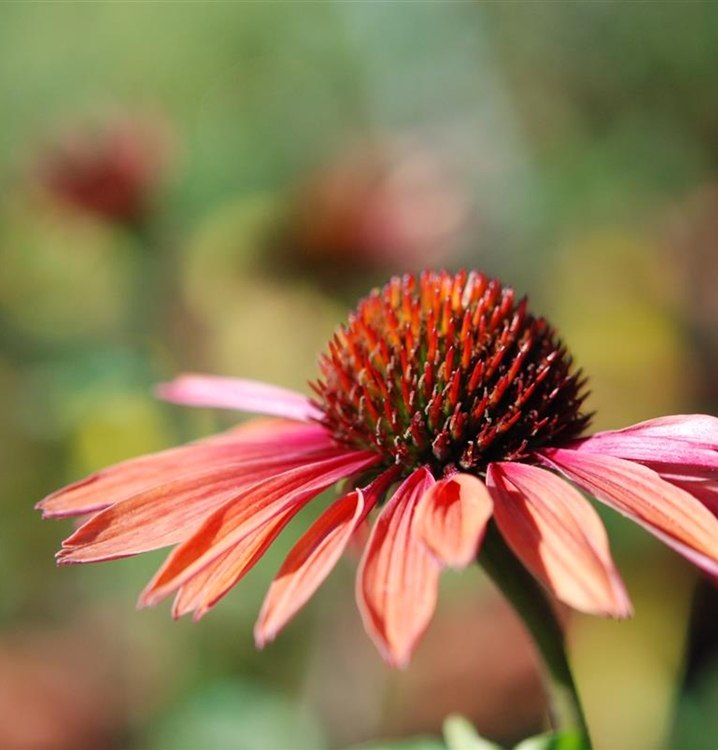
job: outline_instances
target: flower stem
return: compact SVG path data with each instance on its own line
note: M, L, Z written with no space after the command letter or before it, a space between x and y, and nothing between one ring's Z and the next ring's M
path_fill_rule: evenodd
M591 748L587 725L566 654L564 633L551 604L537 580L528 572L505 543L495 524L491 522L488 527L478 561L507 598L528 629L542 657L546 670L546 690L548 695L550 718L553 729L558 732L573 732L582 736L584 748Z

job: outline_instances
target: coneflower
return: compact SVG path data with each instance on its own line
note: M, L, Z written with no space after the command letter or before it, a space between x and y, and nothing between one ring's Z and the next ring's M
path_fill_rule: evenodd
M603 524L581 490L631 518L711 575L718 575L718 419L703 415L672 416L581 438L591 416L584 410L585 380L548 322L531 314L510 288L479 273L425 272L419 276L396 277L368 295L335 334L322 358L312 398L269 385L243 380L189 374L159 388L160 396L175 403L250 411L276 417L253 422L196 443L118 464L50 495L39 504L46 518L93 514L63 545L60 563L96 562L177 545L140 597L140 605L152 605L174 593L173 614L201 617L250 570L289 521L318 494L345 479L349 483L292 549L269 590L254 633L260 647L272 639L320 585L341 556L353 535L368 519L374 523L358 569L356 595L365 628L388 664L406 666L435 609L440 571L447 566L461 568L476 560L487 528L559 600L581 611L622 618L632 612L629 600L613 562Z

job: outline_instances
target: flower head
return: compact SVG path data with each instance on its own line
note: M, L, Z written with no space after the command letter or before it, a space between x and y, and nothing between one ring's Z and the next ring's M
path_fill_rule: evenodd
M117 118L94 128L73 130L61 141L55 144L43 155L38 168L40 182L59 202L76 210L120 225L135 226L143 222L151 208L154 193L167 162L168 142L167 134L158 122Z
M290 552L268 592L254 633L260 646L271 640L323 582L357 531L373 516L373 526L358 569L356 593L365 628L389 664L406 665L435 608L440 573L446 566L461 568L475 560L488 523L494 523L515 556L561 601L581 611L620 618L631 614L630 602L611 557L604 527L582 490L628 516L710 574L718 575L718 419L703 415L673 416L580 438L590 418L584 411L585 381L549 324L529 313L525 300L517 301L511 289L478 273L426 273L394 279L365 298L335 335L321 359L314 400L274 386L244 380L188 375L160 387L161 396L176 403L252 411L276 417L246 424L215 437L113 466L49 496L39 504L45 516L93 515L62 545L61 563L93 562L126 556L169 545L177 545L139 599L146 606L175 593L173 614L201 617L247 573L295 514L321 492L346 479L345 493L328 506Z
M416 466L427 465L437 477L460 470L484 476L491 461L526 459L537 447L579 435L590 417L581 413L585 381L571 369L571 361L549 324L527 312L526 300L516 301L513 290L480 274L455 274L394 277L384 289L372 291L335 335L320 363L323 377L314 387L325 424L339 442L375 451L384 457L384 464L400 464L406 473Z
M305 271L325 282L336 292L338 288L346 292L362 277L386 273L395 268L417 269L449 258L455 251L469 218L469 203L460 179L446 154L408 137L386 134L367 141L361 141L303 179L290 197L285 222L276 240L284 264L295 271Z

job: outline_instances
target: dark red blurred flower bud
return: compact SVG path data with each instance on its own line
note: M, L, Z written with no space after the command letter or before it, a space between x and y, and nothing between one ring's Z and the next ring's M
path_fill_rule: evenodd
M143 224L152 210L156 189L167 164L169 148L169 138L165 127L157 120L120 117L100 124L76 128L50 146L40 158L38 172L41 183L58 202L108 221L127 226L137 226Z
M387 139L373 144L364 144L346 152L328 166L308 177L298 189L289 210L289 219L281 242L291 264L320 275L343 280L347 270L360 274L384 273L398 269L409 270L448 262L456 248L458 237L468 218L468 200L457 176L441 154L406 139Z

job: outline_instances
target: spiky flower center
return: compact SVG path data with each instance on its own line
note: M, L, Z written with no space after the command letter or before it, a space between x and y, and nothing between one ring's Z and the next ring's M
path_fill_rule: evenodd
M516 302L513 290L478 273L425 272L418 276L393 277L382 289L374 289L336 332L320 362L321 378L312 385L324 417L324 423L338 441L358 448L375 450L385 458L384 465L399 464L408 472L420 465L428 465L437 476L456 469L482 475L491 461L526 459L538 447L571 439L584 429L591 417L580 410L586 394L580 371L572 372L572 360L547 321L527 313L525 298Z

